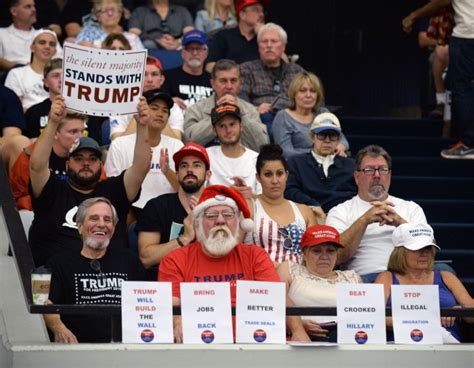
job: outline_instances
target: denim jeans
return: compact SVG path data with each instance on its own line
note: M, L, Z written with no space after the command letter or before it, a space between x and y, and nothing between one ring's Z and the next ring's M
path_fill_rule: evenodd
M451 119L453 128L456 135L463 143L470 147L474 147L474 39L464 39L451 37L449 45L449 63L448 72L446 78L446 86L451 92Z

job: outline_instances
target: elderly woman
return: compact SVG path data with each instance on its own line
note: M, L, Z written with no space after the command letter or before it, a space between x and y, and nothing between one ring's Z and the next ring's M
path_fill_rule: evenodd
M288 175L288 170L286 161L282 154L281 147L271 144L262 146L256 162L257 179L261 185L263 191L249 205L252 211L256 229L253 233L248 233L245 242L256 244L265 249L274 263L280 263L284 261L291 260L297 263L301 263L301 252L300 243L301 237L308 226L316 224L316 217L311 209L306 205L295 203L284 198L284 192Z
M301 239L301 247L303 251L303 264L288 261L284 262L276 269L282 281L286 283L288 297L293 301L294 306L331 307L336 307L336 283L362 283L361 277L354 271L344 271L334 270L336 263L338 249L344 246L340 242L340 235L337 230L332 227L324 225L315 225L308 228ZM314 339L328 339L332 341L336 340L336 320L335 316L310 316L303 319L306 332Z
M305 71L297 74L292 81L288 90L289 104L288 108L279 111L276 115L272 125L272 129L274 142L280 145L283 149L286 158L297 153L305 153L311 150L313 144L308 134L311 125L314 119L318 114L330 111L323 106L324 100L324 93L322 84L320 80L315 74ZM337 150L338 154L345 156L345 151L349 148L349 144L343 134L339 145L338 143Z
M440 308L447 308L457 306L474 307L474 301L460 281L452 272L433 270L436 250L440 249L435 243L433 229L427 224L418 224L406 223L398 226L394 231L392 237L394 248L389 258L387 271L378 275L374 283L384 284L385 295L387 302L387 306L391 306L391 285L439 285L439 292ZM441 324L456 339L460 341L459 321L452 317L441 317ZM390 318L387 324L391 324Z
M84 26L76 38L75 42L82 45L92 47L101 48L102 42L110 33L123 33L129 42L132 49L143 49L144 47L139 37L133 33L127 32L122 32L122 28L119 24L123 11L122 0L95 0L93 10L99 24L93 23L89 23Z

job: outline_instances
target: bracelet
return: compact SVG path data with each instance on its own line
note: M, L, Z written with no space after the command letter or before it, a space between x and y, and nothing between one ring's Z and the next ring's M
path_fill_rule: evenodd
M180 247L186 246L185 245L181 240L179 236L176 238L176 240L177 242Z

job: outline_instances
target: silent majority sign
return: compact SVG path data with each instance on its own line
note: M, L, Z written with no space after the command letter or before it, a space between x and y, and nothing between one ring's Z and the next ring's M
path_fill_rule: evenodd
M91 48L69 43L64 43L62 91L62 95L65 99L66 107L71 110L89 115L104 116L133 114L137 113L137 107L142 91L147 50L140 50L120 51Z

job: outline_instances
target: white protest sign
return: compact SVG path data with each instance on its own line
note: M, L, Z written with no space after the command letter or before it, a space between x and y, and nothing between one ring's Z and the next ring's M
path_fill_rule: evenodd
M439 295L439 289L437 285L391 285L391 297L394 337L395 343L404 344L443 344L440 318Z
M171 282L140 282L124 281L122 284L122 341L125 343L174 343L173 330L172 299Z
M386 344L385 300L384 295L383 285L375 284L336 284L338 327L337 325L338 343L343 344Z
M208 282L204 283L180 283L181 299L181 309L183 336L183 343L196 343L200 344L223 343L233 343L232 316L231 311L230 284L227 282Z
M65 99L65 104L68 109L88 115L105 116L132 114L137 113L137 106L141 95L147 54L147 50L134 50L122 51L91 48L65 42L64 47L62 87L62 95Z
M236 329L236 343L273 343L282 344L286 343L286 325L285 321L286 313L286 291L285 284L281 282L269 282L247 281L237 280Z

